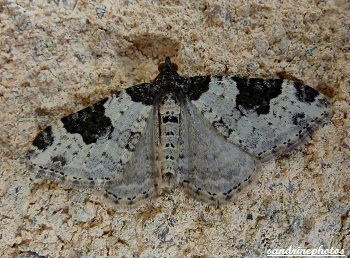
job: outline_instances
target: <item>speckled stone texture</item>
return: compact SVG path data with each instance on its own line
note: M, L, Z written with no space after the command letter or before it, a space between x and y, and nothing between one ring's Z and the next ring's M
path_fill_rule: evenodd
M320 1L232 1L72 1L68 0L46 1L2 0L0 4L0 218L0 257L264 257L268 248L286 248L290 246L309 248L328 247L343 248L348 255L350 248L349 101L349 48L349 0ZM189 76L209 74L298 79L324 93L331 101L334 111L331 123L316 131L306 143L287 156L266 163L251 183L234 196L229 204L218 207L190 198L180 189L132 207L114 207L98 193L81 189L70 190L48 181L30 181L33 174L25 165L24 155L35 135L52 121L85 107L122 88L153 79L157 72L157 64L169 55L179 66L180 74Z

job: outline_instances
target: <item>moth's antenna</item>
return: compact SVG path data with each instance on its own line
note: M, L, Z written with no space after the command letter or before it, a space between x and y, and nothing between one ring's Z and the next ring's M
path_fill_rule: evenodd
M169 70L172 68L171 63L170 57L166 56L168 57L165 58L164 69Z

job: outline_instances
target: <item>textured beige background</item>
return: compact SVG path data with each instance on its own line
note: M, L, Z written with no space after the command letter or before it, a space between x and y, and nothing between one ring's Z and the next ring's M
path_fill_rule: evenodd
M350 245L349 218L350 207L349 144L349 0L320 1L184 1L135 1L131 0L113 1L50 0L42 1L0 0L0 237L0 256L55 257L262 257L267 248L298 246L308 248L327 247L344 248L348 254ZM332 102L334 113L331 123L316 131L308 142L295 150L290 155L265 164L263 171L226 206L216 207L191 199L180 190L130 208L121 208L113 211L109 203L98 194L76 190L65 190L59 185L45 181L33 184L29 178L34 175L24 165L24 154L34 136L52 121L93 103L117 89L153 79L157 73L157 65L167 54L177 62L181 75L216 74L298 79L324 93Z

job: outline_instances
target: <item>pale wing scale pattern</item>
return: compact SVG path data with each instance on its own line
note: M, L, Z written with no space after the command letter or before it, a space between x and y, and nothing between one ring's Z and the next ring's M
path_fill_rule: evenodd
M299 83L286 80L276 79L240 78L236 77L211 77L210 83L207 91L201 94L199 98L191 101L211 124L229 141L239 146L244 150L263 161L289 151L314 129L324 122L329 120L332 113L329 102L324 96L312 88Z
M183 185L189 188L199 196L211 200L227 200L231 198L234 191L240 188L241 184L249 179L256 170L258 163L255 158L245 152L237 146L229 142L216 130L206 120L191 103L188 102L183 105L181 116L182 120L181 127L180 141L182 154L179 161L180 167L178 181Z
M31 164L37 168L39 172L38 176L40 177L45 175L56 181L63 182L69 185L79 184L92 186L96 188L100 188L107 184L111 184L115 178L118 178L132 158L135 152L136 146L147 127L147 122L152 122L148 120L152 113L153 106L133 102L127 91L122 91L95 104L69 116L63 118L55 124L47 128L34 139L33 145L29 152L29 157Z
M122 202L129 204L133 203L141 199L144 199L154 195L156 192L156 186L155 177L156 165L153 148L154 136L154 130L158 129L154 127L158 124L153 124L156 115L154 110L152 110L152 114L147 121L147 128L144 130L140 140L135 147L135 152L126 166L117 176L113 181L106 189L106 194L110 197L117 203Z

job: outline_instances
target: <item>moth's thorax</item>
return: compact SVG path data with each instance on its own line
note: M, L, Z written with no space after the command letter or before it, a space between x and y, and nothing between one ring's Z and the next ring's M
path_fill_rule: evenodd
M180 111L181 107L176 95L174 92L168 92L161 94L158 108L159 112L159 124L160 122L159 131L159 149L158 151L160 155L159 164L161 176L164 181L167 182L173 178L178 168L178 162L179 150L178 145L179 135Z
M164 70L166 71L162 71L153 81L153 84L158 86L160 88L165 92L173 91L176 89L182 88L186 80L178 74L175 70Z

